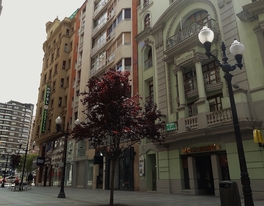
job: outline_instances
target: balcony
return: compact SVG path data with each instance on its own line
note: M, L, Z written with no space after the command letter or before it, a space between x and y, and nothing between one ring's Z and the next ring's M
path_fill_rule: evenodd
M185 140L192 138L199 138L207 136L218 135L224 132L233 132L232 113L231 108L221 110L217 111L209 112L205 114L205 120L204 122L204 118L199 118L199 115L180 119L174 123L177 125L176 130L166 132L167 136L166 143L169 144L176 141ZM240 128L243 129L241 130L250 128L251 129L250 125L246 125L247 123ZM174 136L176 132L177 136Z
M103 47L106 43L106 38L102 39L102 41L94 45L94 47L93 47L91 52L91 56L94 54Z
M95 18L100 14L103 9L107 4L107 3L111 1L109 0L102 0L95 8L93 15L93 18Z
M107 18L105 18L93 29L92 34L93 37L97 32L99 32L102 27L103 29L104 24L105 26L107 22Z
M216 24L214 19L210 19L210 20L206 22L206 23L202 25L198 23L194 23L180 31L174 35L168 38L167 41L167 49L173 48L175 46L193 37L195 38L195 40L199 41L197 36L203 26L205 25L209 28L211 28L215 33Z
M153 4L153 0L148 0L144 1L143 5L139 5L137 8L138 12L140 12L140 13L146 10L149 6Z
M99 72L103 70L106 65L106 60L102 60L98 63L94 63L96 64L92 65L92 69L90 71L90 75L92 76Z

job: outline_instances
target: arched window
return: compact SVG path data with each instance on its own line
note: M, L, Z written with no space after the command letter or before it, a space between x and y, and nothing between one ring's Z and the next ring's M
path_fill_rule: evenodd
M183 20L182 24L183 22L182 29L183 29L194 23L197 23L202 25L206 23L207 23L210 18L210 16L207 11L203 10L204 11L198 11L189 16L188 18L184 20L185 19L181 19Z
M148 14L145 16L144 23L144 28L151 26L150 25L150 14Z
M150 47L147 53L147 57L145 61L145 69L149 69L148 68L152 67L153 63L152 62L152 48Z

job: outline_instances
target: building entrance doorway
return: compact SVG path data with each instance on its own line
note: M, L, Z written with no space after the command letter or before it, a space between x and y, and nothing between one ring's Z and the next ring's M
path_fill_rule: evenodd
M209 155L205 156L195 157L196 162L197 180L198 184L199 194L203 194L214 195L214 182L212 168L211 160L211 156Z
M156 191L156 182L157 178L156 169L156 154L147 154L146 159L146 163L147 165L146 170L146 174L147 180L146 178L147 186L147 190L150 191Z

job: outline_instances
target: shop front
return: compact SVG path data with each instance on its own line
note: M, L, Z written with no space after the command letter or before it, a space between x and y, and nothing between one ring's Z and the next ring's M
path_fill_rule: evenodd
M220 144L208 144L202 146L188 147L182 148L181 159L182 165L181 165L183 173L183 189L188 190L193 194L210 195L214 195L219 196L219 182L223 180L229 180L230 178L227 157L226 151L221 149Z

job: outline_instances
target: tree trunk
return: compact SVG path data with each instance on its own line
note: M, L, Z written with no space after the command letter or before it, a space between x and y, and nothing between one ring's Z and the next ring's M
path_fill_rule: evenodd
M110 188L110 201L109 205L112 206L113 206L114 200L114 186L115 172L115 168L117 159L115 158L111 160L111 173Z

